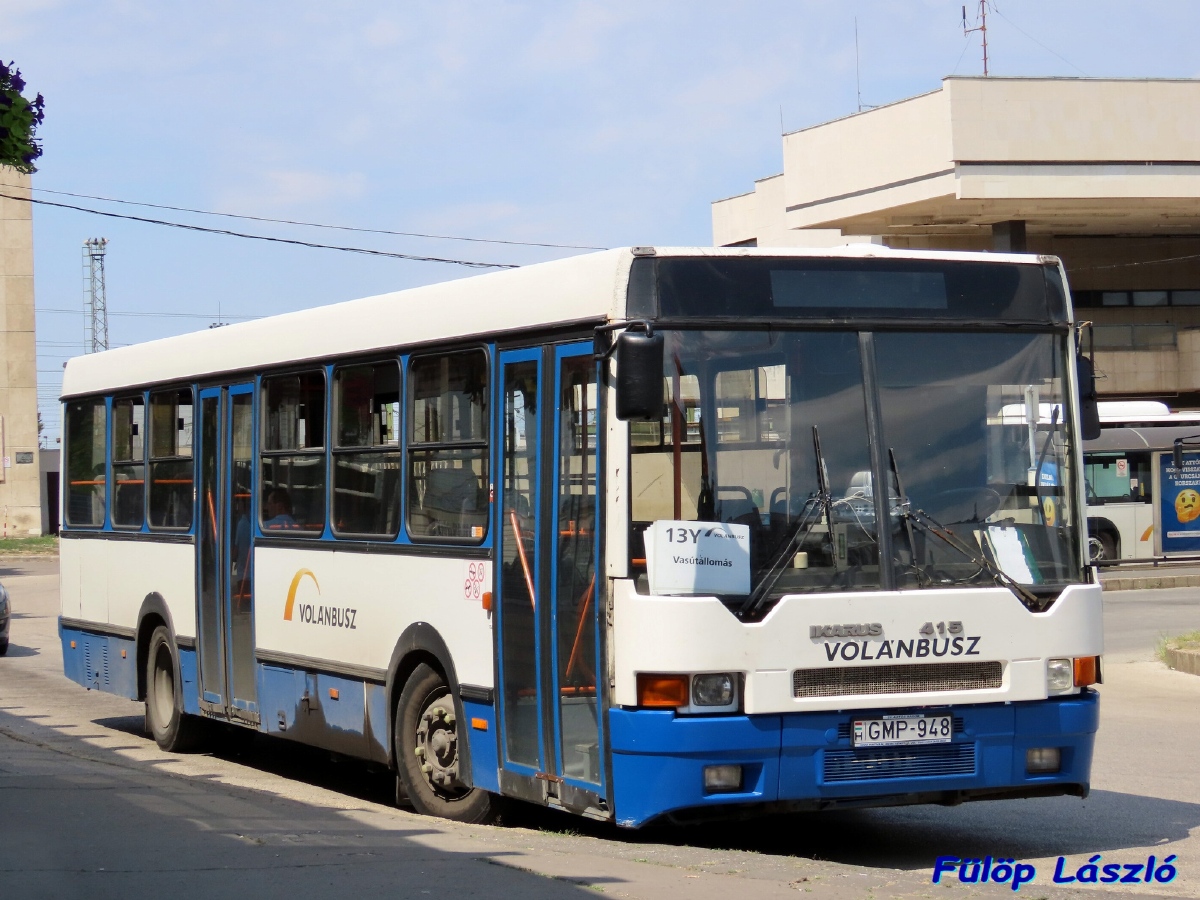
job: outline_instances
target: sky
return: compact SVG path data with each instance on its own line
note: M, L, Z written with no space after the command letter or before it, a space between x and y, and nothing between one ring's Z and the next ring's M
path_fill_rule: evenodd
M782 171L782 134L939 88L942 77L982 75L981 33L963 34L962 0L743 0L643 0L507 2L219 2L188 4L102 0L0 0L0 60L16 62L32 91L45 95L44 152L32 181L36 200L272 237L476 263L528 264L600 248L633 245L711 245L711 202L752 190L754 180ZM64 360L85 350L83 242L104 237L109 346L120 346L231 322L478 274L479 268L245 239L143 223L40 204L33 209L40 406L50 447L59 433L58 393ZM1195 39L1200 30L1200 4L1190 0L997 0L987 18L989 73L999 76L1200 78ZM257 217L476 240L447 240L286 225L132 205L140 203ZM966 4L969 25L977 24L978 0Z

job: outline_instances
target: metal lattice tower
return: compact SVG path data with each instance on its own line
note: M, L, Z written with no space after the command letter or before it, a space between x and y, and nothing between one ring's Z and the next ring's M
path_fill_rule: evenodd
M86 352L92 353L107 350L109 345L104 267L104 260L107 242L106 238L93 238L85 241L83 247L83 267L85 306L87 316L85 344Z

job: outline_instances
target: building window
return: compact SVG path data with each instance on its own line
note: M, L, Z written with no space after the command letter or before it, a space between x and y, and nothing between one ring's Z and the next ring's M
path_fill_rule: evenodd
M145 468L144 459L145 410L143 397L120 398L113 402L112 447L112 472L113 482L112 523L114 527L141 528L145 518Z
M68 486L66 504L66 521L69 526L100 528L105 524L106 480L106 410L103 398L68 403L66 411L66 449Z
M486 537L488 510L487 356L482 349L414 358L409 369L409 433L407 483L408 528L413 539L436 539L479 544Z
M335 533L395 538L399 531L401 458L399 449L400 409L400 377L398 363L389 362L343 367L334 372L334 390L333 521Z
M263 430L261 460L261 528L268 533L279 532L320 535L325 526L325 377L321 369L263 379Z
M185 388L152 393L150 399L149 525L155 529L186 530L191 527L193 514L193 483L194 469L192 455L193 398L191 389Z

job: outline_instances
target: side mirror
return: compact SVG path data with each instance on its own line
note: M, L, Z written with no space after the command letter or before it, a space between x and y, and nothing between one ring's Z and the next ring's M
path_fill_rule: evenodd
M1093 362L1089 357L1079 356L1077 360L1077 370L1079 387L1080 403L1081 436L1083 440L1093 440L1099 438L1101 434L1101 428Z
M1183 438L1175 438L1173 445L1173 465L1177 475L1182 472L1183 464Z
M616 416L624 422L633 419L654 420L661 419L664 407L663 385L664 381L664 339L662 334L626 330L617 335L614 355L616 359Z

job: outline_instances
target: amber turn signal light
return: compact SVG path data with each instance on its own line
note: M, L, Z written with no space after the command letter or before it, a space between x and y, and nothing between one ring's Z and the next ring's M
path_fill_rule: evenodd
M637 701L639 707L662 708L676 708L688 705L689 676L681 674L662 674L640 673L637 676Z
M1074 687L1081 687L1089 686L1098 682L1098 668L1099 657L1093 657L1074 658Z

